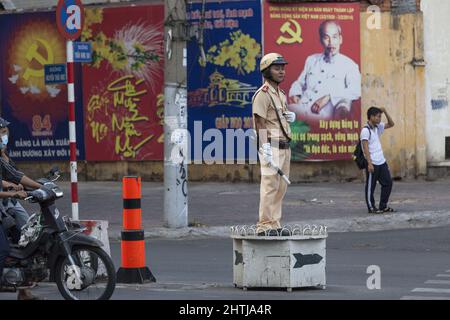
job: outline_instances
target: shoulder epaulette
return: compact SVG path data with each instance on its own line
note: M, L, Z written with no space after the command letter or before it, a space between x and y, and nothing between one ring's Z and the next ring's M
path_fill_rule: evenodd
M269 87L266 83L265 85L261 86L255 93L252 98L252 104L253 102L258 94L258 93L262 92L267 93L269 89Z

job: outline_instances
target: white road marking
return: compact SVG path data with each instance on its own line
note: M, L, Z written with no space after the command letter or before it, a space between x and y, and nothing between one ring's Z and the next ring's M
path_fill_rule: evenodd
M411 291L413 292L420 292L437 293L446 293L450 294L450 289L434 288L416 288Z
M411 295L409 296L404 296L399 299L402 300L450 300L450 296L446 297L438 296L415 296ZM439 293L450 294L450 289L444 288L416 288L410 291L412 292L431 293ZM424 284L445 285L450 285L450 280L427 280ZM436 277L446 278L450 277L450 270L446 270L447 274L437 274Z
M404 296L400 299L403 300L450 300L450 297L441 297L423 296Z
M450 280L429 280L424 283L426 284L437 284L446 285L450 285Z

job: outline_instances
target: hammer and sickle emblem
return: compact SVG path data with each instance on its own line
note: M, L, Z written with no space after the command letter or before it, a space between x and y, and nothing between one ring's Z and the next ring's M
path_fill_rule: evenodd
M290 44L296 43L297 42L302 44L303 40L301 36L302 31L301 27L298 22L292 19L289 19L289 21L285 22L280 29L280 30L282 34L287 33L292 37L288 38L283 36L280 36L276 42L279 45L283 43ZM295 31L292 27L291 29L291 24L295 25Z
M49 44L44 40L36 38L36 42L32 43L27 51L25 57L30 64L34 59L43 67L37 70L29 67L25 70L23 77L25 80L29 80L30 77L44 77L44 64L52 64L54 61L54 55L52 50ZM47 59L38 51L39 47L38 42L44 47L47 54Z

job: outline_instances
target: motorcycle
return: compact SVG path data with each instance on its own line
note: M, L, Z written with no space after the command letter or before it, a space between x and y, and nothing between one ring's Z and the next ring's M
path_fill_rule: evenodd
M66 300L106 300L110 298L115 290L116 276L114 264L108 254L101 248L103 244L98 240L83 233L87 229L63 216L55 205L55 201L63 197L63 191L55 182L60 176L58 170L54 167L47 177L37 180L43 186L33 191L28 191L26 200L32 203L40 203L40 212L33 214L22 228L20 239L17 245L11 244L11 251L5 262L4 274L0 276L0 291L14 291L19 288L29 287L34 283L42 282L47 279L51 282L55 282L60 293Z

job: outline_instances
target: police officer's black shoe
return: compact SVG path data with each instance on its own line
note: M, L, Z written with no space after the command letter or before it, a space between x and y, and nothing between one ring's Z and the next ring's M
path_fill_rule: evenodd
M280 236L290 236L292 235L290 231L286 229L279 228L278 227L277 232Z
M271 229L261 232L260 232L256 235L261 236L278 236L279 234L277 230L278 229Z

